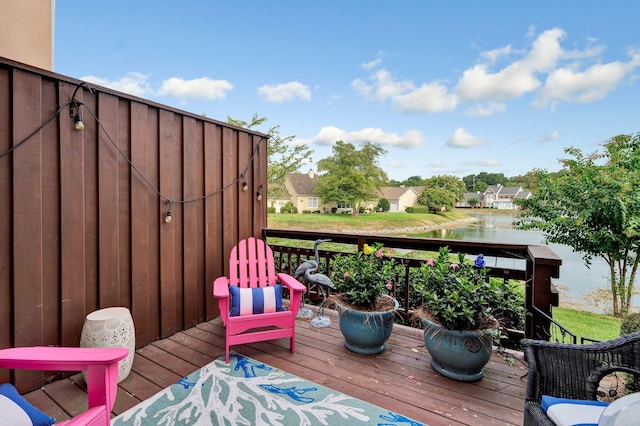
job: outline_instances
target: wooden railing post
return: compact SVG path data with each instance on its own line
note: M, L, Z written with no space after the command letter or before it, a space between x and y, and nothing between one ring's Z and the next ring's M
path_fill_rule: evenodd
M547 340L550 333L550 328L551 324L549 319L536 314L532 307L536 307L550 317L552 317L551 306L558 306L558 295L552 283L551 278L559 278L559 268L562 261L549 247L540 245L533 245L528 247L527 272L528 279L527 282L525 300L526 311L532 314L525 318L525 337L529 338Z

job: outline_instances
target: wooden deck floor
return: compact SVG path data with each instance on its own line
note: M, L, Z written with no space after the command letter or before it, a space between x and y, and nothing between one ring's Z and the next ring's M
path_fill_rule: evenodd
M502 358L495 354L485 370L485 378L473 383L462 383L442 377L431 368L420 330L399 326L395 327L385 352L375 356L363 356L352 353L344 347L335 312L329 310L332 316L332 327L316 330L305 320L298 320L296 354L288 352L288 340L278 340L233 347L237 352L312 381L434 426L441 425L522 425L526 367L520 358L510 367ZM219 318L151 344L136 351L132 372L119 386L119 391L113 414L117 415L220 356L224 354L224 330ZM74 414L86 410L86 398L82 376L76 373L71 378L56 381L26 395L27 399L59 420L69 419L68 413Z

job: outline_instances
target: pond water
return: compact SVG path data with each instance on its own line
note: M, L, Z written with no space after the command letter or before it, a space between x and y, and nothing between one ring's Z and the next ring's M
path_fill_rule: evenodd
M568 306L600 313L611 312L611 298L608 289L608 266L602 258L594 258L590 267L586 267L581 253L576 253L568 246L556 244L547 244L562 260L559 278L552 281L560 289L560 306ZM476 241L483 241L522 244L544 244L542 231L526 231L515 229L513 224L514 217L510 214L494 213L492 214L468 214L478 219L478 221L450 229L437 230L421 235L426 237ZM495 258L487 258L488 264L492 266L524 268L524 261L502 259L498 262ZM638 307L640 303L640 296L634 296L634 307Z

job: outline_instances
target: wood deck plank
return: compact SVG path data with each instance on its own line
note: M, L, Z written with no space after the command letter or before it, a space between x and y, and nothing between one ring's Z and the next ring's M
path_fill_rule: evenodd
M469 383L458 382L441 376L431 368L429 355L424 346L421 331L405 327L396 327L389 340L387 350L381 354L370 356L354 354L345 348L336 317L332 317L331 327L320 329L313 328L308 321L298 320L295 354L289 352L288 340L284 339L234 346L232 350L316 383L434 426L447 425L521 425L526 379L521 378L527 370L521 359L511 366L495 353L486 369L485 377L480 381ZM121 383L113 414L117 415L224 354L224 327L218 318L153 343L137 350L131 374ZM72 377L63 384L52 383L45 386L45 392L38 390L27 395L29 399L49 410L75 407L85 383L73 384Z
M37 389L37 390L30 392L24 396L27 401L49 415L55 418L58 422L70 419L70 416L42 389Z

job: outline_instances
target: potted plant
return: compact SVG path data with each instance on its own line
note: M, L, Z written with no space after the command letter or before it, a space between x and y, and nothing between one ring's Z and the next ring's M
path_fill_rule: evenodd
M401 267L390 255L383 253L381 244L376 244L372 247L365 244L362 252L348 255L338 254L332 259L331 279L335 286L337 294L331 297L331 304L336 307L339 313L339 323L340 329L345 339L345 347L354 352L362 354L378 354L386 349L386 341L392 332L394 315L399 303L387 293L392 293Z
M411 276L412 287L423 297L423 307L416 312L423 326L425 345L432 357L431 364L435 370L447 377L464 381L473 381L482 378L484 374L483 368L490 359L494 340L500 337L499 325L494 315L493 307L502 306L499 299L504 298L506 285L498 280L490 280L485 269L483 256L479 255L473 263L461 253L456 256L451 256L447 247L441 247L437 257L430 259Z

